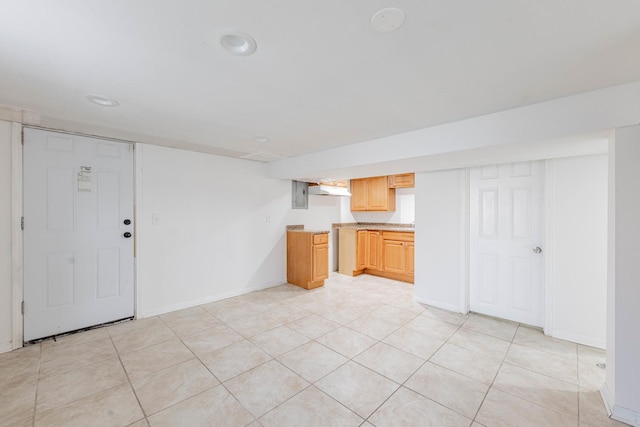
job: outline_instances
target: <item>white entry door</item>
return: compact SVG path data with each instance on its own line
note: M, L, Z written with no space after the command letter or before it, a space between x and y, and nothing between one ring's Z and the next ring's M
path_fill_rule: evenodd
M133 148L132 144L34 129L24 128L24 340L28 341L133 316L134 311L133 204Z
M540 161L485 166L471 169L470 177L470 307L471 311L542 327L544 320L544 267L542 214L543 210L543 178L544 164Z

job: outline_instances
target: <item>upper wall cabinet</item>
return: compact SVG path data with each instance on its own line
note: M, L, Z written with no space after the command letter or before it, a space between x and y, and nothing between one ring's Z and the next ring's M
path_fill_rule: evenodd
M389 188L389 181L387 176L374 177L357 179L351 179L351 211L395 211L396 207L396 195L395 188Z
M415 173L404 173L406 174L391 175L388 177L389 181L389 188L413 188L415 185Z

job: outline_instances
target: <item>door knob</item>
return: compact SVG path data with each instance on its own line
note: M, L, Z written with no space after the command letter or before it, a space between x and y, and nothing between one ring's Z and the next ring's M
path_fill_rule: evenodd
M541 253L542 251L543 250L539 247L537 246L533 248L533 252L537 254Z
M129 232L125 232L123 235L123 237L128 238L129 238L133 235Z
M131 220L130 219L126 219L122 222L126 225L130 225L131 224Z

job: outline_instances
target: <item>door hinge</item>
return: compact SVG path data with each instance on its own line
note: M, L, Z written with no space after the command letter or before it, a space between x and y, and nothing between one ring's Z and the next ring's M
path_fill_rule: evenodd
M24 230L24 217L21 217L21 230Z
M21 314L25 315L24 314L25 310L25 303L23 300L21 303Z

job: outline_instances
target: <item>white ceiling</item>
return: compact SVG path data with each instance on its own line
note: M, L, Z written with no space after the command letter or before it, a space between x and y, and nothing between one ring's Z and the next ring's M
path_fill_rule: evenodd
M38 112L41 125L239 157L249 153L268 153L289 157L455 121L640 79L640 2L632 0L386 0L261 1L249 0L101 0L5 0L0 17L0 104ZM251 34L258 43L255 55L236 58L223 50L214 37L221 28L236 28ZM393 33L377 33L370 27L371 16L384 7L399 7L406 13L405 25ZM98 107L82 99L86 93L97 93L119 100L118 108ZM253 141L256 136L268 136L272 140L264 145Z

